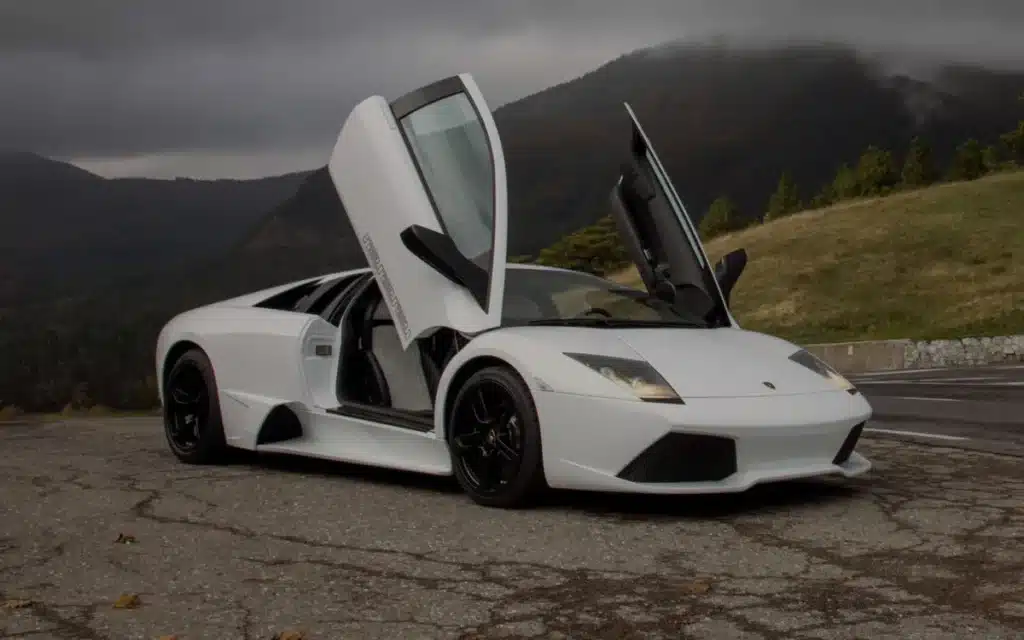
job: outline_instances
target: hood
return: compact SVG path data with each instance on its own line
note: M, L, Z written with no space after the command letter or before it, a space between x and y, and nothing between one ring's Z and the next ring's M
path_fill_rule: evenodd
M580 353L643 360L650 364L682 398L738 397L792 395L837 391L840 387L833 381L789 359L800 347L772 336L735 328L696 329L692 328L632 328L626 329L533 326L502 329L497 333L509 338L516 336L526 339L543 352ZM553 375L564 376L566 371L559 368ZM771 383L775 388L766 387L765 382Z
M775 337L740 329L721 328L717 329L634 329L615 331L616 337L627 344L662 375L682 398L788 395L835 391L839 388L832 381L788 359L799 347ZM770 389L765 382L775 386Z

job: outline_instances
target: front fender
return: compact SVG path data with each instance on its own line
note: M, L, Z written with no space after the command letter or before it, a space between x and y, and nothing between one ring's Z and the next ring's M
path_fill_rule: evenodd
M445 434L445 417L448 411L448 403L457 391L451 384L463 378L460 374L483 359L496 359L512 367L524 381L534 397L546 393L558 393L581 396L638 401L636 397L604 377L565 355L562 350L572 351L572 344L557 336L536 334L514 328L506 328L488 332L470 341L447 365L439 381L434 417L436 434L442 438ZM620 357L637 358L636 352L619 340L609 340L601 351ZM589 350L581 345L581 350Z

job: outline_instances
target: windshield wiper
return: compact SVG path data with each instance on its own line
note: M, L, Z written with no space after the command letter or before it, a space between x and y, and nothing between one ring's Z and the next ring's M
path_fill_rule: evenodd
M607 328L707 328L707 324L682 319L676 320L635 320L600 317L579 317L577 318L554 318L533 320L526 323L531 326L569 326Z

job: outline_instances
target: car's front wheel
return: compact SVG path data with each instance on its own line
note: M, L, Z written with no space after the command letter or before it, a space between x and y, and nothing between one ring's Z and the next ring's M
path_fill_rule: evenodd
M461 487L475 502L487 506L510 508L524 506L545 486L542 459L541 436L537 414L529 388L514 371L506 367L489 367L472 374L455 396L450 415L449 442L454 474Z
M213 368L206 354L201 349L191 349L180 356L171 367L164 383L164 421L166 438L173 453L181 461L192 464L210 464L223 461L227 449Z

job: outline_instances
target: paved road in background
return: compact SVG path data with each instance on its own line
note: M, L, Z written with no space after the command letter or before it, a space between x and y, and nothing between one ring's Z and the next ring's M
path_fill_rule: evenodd
M311 461L271 458L218 467L185 466L168 454L157 419L132 418L0 427L0 637L105 639L175 637L179 640L266 640L285 630L302 630L307 640L475 638L775 640L847 639L1018 640L1024 636L1024 470L1021 458L868 437L859 449L876 463L870 475L851 481L818 481L765 486L740 495L674 499L558 493L538 509L514 512L477 507L449 481ZM121 595L138 596L138 608L118 609L112 605Z
M870 429L918 434L935 441L981 446L996 450L1024 453L1024 365L884 372L852 376L852 380L870 401L875 411Z

